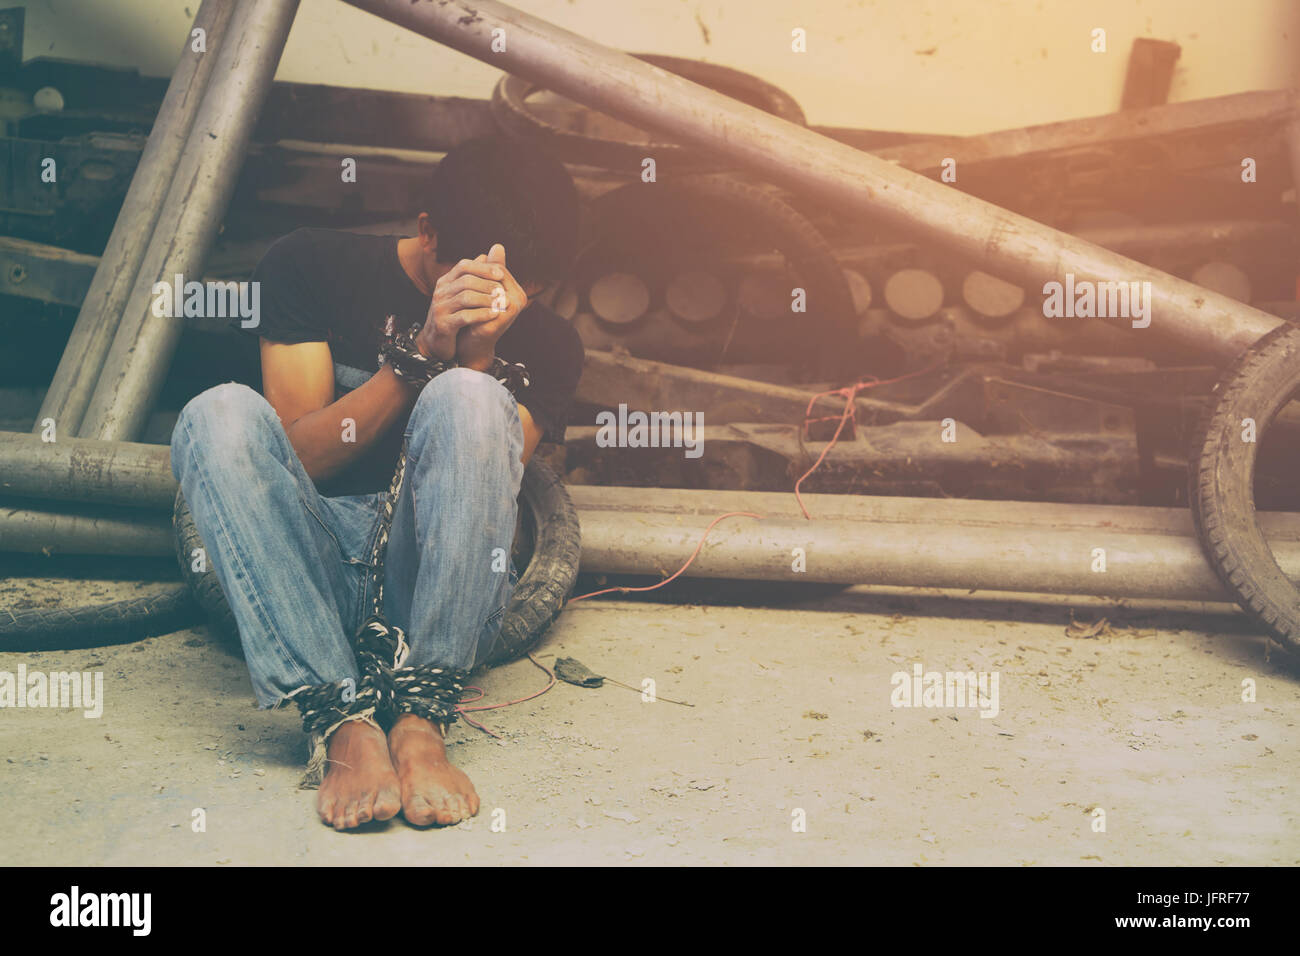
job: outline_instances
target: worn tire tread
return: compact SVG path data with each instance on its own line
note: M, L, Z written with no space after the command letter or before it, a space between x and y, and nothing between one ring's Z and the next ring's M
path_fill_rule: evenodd
M1200 432L1200 445L1193 459L1189 493L1195 525L1204 553L1222 582L1249 615L1266 630L1271 639L1290 654L1300 653L1300 589L1281 570L1258 524L1255 512L1253 485L1257 447L1272 420L1300 385L1300 328L1285 325L1269 333L1239 357L1216 386ZM1243 418L1255 419L1256 440L1253 444L1237 440Z

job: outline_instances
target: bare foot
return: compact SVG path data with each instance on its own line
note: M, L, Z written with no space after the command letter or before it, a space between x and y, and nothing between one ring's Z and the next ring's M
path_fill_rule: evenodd
M467 776L448 761L442 736L432 723L415 715L405 714L396 721L389 733L389 751L400 782L402 811L406 821L417 826L454 824L478 813L480 803L477 793Z
M344 724L329 738L327 772L318 791L317 810L323 822L340 830L351 829L373 820L383 821L393 818L401 809L401 793L398 779L389 757L386 739L381 729L358 719Z

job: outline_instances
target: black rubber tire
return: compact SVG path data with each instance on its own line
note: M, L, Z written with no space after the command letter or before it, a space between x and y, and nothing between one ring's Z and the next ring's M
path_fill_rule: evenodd
M1284 326L1266 335L1239 357L1212 392L1213 403L1206 420L1198 456L1194 457L1189 494L1201 547L1221 580L1241 606L1291 656L1300 652L1300 589L1282 572L1259 526L1255 513L1254 480L1257 449L1273 419L1300 387L1300 327ZM1253 418L1256 427L1255 442L1241 441L1242 419Z
M169 633L189 626L198 620L198 610L187 586L182 583L150 596L97 605L67 608L0 610L0 652L27 652L90 648L136 641L150 636Z
M515 659L531 651L561 612L577 578L581 554L580 529L577 514L560 477L540 459L532 459L524 471L519 496L523 550L515 556L527 559L502 621L499 642L484 664L492 667ZM240 647L236 622L211 565L202 573L191 570L191 552L204 546L182 495L178 490L173 515L177 558L184 578L213 630L236 650Z
M520 511L525 537L531 539L526 562L503 619L497 647L484 664L495 666L517 659L532 650L562 611L577 579L581 556L581 534L578 516L561 478L541 460L533 458L525 470L519 495Z
M503 132L539 147L565 162L617 169L639 169L641 160L648 155L654 156L658 167L679 172L723 168L729 164L699 149L669 142L637 143L605 139L561 129L546 122L529 111L526 98L542 87L523 78L507 74L495 86L491 102L492 115ZM727 67L691 59L654 54L632 54L638 59L740 100L799 126L806 126L806 118L800 106L788 93L756 76Z
M725 217L737 229L762 238L783 254L807 288L810 301L819 302L818 315L831 319L838 348L827 348L813 336L806 337L810 344L802 350L792 344L792 358L817 365L821 371L833 377L857 373L856 356L860 349L858 325L848 281L829 242L807 217L774 193L726 173L689 175L663 184L651 195L638 183L622 186L602 196L593 204L592 214L598 230L602 222L642 223L658 209L664 209L668 203L683 202L693 208L707 209L712 216Z
M233 613L225 597L217 576L209 563L203 573L193 570L193 554L197 549L207 550L198 532L182 492L178 488L173 507L173 537L177 560L182 576L211 630L220 638L235 648L240 648L238 629Z

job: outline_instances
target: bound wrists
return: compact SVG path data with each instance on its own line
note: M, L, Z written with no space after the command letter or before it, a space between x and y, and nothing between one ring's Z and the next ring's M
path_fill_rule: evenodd
M455 361L444 361L426 355L418 346L416 339L419 330L418 325L399 335L395 331L391 316L384 329L384 335L377 358L380 365L387 365L398 379L420 389L437 375L457 365Z

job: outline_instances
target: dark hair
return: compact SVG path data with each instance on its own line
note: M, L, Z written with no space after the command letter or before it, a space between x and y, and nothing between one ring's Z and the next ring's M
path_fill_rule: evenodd
M416 212L427 212L438 235L437 260L445 263L474 258L489 251L492 245L499 242L506 248L508 270L521 282L544 282L564 276L576 253L578 225L578 196L572 180L563 164L533 148L522 146L497 137L482 137L466 141L450 149L436 168L425 192L420 196L421 208Z

